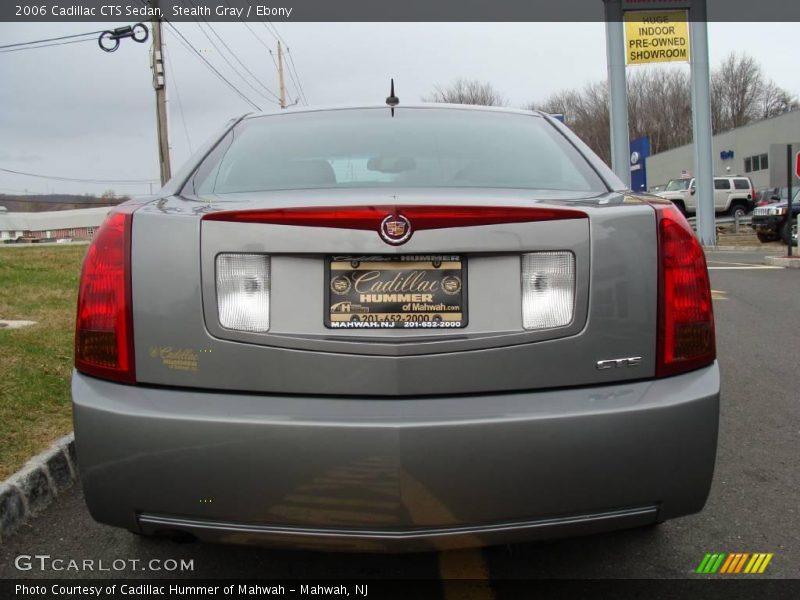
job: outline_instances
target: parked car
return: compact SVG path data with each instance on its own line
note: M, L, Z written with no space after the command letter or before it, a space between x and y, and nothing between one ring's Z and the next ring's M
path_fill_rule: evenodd
M744 216L752 210L754 206L755 190L749 177L731 176L726 177L714 177L714 204L716 213L727 213L733 216ZM665 189L657 195L671 201L685 214L692 215L696 213L696 184L694 178L670 179Z
M770 187L765 187L759 189L756 193L755 202L755 206L763 206L780 201L781 197L786 198L786 188Z
M763 243L781 239L785 244L797 246L797 217L800 212L800 190L793 194L792 208L790 213L787 199L787 188L782 188L783 200L763 206L759 206L753 211L752 224L758 238Z
M632 192L563 124L542 112L423 104L414 106L295 109L243 117L232 122L167 183L158 197L118 205L96 234L84 260L79 291L72 393L77 454L86 502L95 520L146 535L171 534L203 540L351 550L424 550L498 543L650 525L701 510L709 492L715 461L720 391L711 297L704 253L683 215L670 202Z

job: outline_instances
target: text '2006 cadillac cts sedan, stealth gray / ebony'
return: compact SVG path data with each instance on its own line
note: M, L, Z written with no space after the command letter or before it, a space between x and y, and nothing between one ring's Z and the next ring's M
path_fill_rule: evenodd
M76 367L72 384L76 446L86 501L95 520L146 535L183 533L201 540L352 550L427 550L538 539L648 525L701 510L709 493L716 452L720 385L709 283L704 254L685 219L669 201L632 193L570 130L549 115L524 111L425 104L416 106L290 110L235 119L154 197L118 206L97 233L83 263L76 328Z

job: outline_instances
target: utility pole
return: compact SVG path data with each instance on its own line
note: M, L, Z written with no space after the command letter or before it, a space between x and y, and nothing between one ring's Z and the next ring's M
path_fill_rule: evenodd
M279 87L279 91L280 107L285 110L286 107L285 86L283 68L283 59L281 43L279 42L277 48L278 60L278 69Z
M612 166L613 171L626 186L631 187L629 131L628 116L625 49L622 0L604 0L606 25L607 64L610 99L610 143Z
M706 0L694 0L690 8L691 82L693 130L694 173L696 184L696 227L698 240L704 246L716 246L716 234L714 193L711 105L709 51L707 28Z
M151 61L151 66L153 74L153 84L156 94L156 106L160 175L162 187L171 177L171 172L169 148L166 103L166 82L163 55L161 19L154 16L152 23L153 41ZM158 7L159 1L153 1L153 7Z

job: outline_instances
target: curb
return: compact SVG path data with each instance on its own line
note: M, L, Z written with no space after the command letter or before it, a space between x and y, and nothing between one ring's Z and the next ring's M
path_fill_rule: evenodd
M800 269L800 257L794 257L790 258L786 256L770 256L765 258L765 264L773 266L777 266L792 269Z
M78 476L74 442L74 434L70 433L58 440L48 449L32 458L16 473L0 484L0 543L28 519L53 502L54 498L72 486Z

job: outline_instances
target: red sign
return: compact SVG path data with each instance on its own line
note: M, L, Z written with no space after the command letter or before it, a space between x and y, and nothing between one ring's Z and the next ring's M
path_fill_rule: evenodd
M796 155L795 160L795 173L796 177L800 178L800 153L799 151Z

